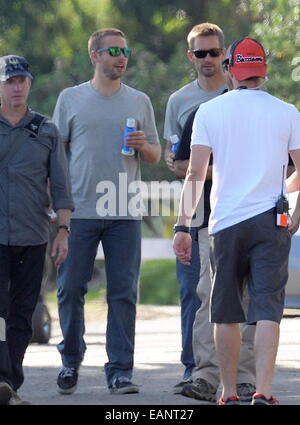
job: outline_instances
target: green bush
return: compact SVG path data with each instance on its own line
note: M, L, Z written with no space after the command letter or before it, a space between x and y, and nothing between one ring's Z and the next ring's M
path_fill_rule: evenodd
M143 304L162 305L179 305L179 289L176 274L176 265L175 260L149 260L143 262L141 266L139 296L139 303ZM104 260L96 260L96 267L95 278L89 285L89 290L85 298L87 302L95 300L104 300L106 296L106 284L104 274ZM52 290L47 293L46 302L57 302L56 290Z
M179 292L176 274L176 267L175 260L149 260L142 263L140 279L140 295L139 302L142 304L167 305L178 305L179 301Z

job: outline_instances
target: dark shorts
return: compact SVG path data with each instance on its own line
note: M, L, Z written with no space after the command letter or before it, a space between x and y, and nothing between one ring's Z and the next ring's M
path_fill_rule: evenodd
M213 275L213 287L211 297L210 321L216 323L239 323L243 322L254 323L261 320L268 320L280 323L283 314L285 291L285 287L288 277L288 259L291 241L289 231L285 228L275 226L275 210L271 209L254 217L220 231L210 237L211 247L211 260ZM247 282L250 301L246 312L242 306L242 299L243 287Z

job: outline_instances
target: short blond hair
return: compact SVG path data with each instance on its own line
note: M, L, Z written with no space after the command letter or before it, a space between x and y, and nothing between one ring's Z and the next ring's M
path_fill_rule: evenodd
M110 36L119 36L125 39L126 38L124 33L120 30L116 28L106 28L95 31L92 35L91 35L88 41L88 51L90 55L91 51L95 51L103 46L102 42L105 37Z
M218 37L221 49L222 48L226 47L225 46L224 34L220 27L214 24L207 22L196 25L192 28L187 37L187 42L190 50L192 50L194 46L194 40L198 37L203 37L212 36L214 35Z

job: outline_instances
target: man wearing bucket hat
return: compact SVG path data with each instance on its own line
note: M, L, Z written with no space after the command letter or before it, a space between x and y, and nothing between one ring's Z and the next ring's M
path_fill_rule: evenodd
M0 405L29 404L21 400L17 393L24 380L22 365L24 356L32 335L32 315L36 305L40 291L49 229L48 209L49 205L48 190L49 186L52 199L53 209L57 212L59 225L58 232L53 244L52 254L57 256L55 261L56 265L60 264L66 259L69 219L73 206L67 169L66 156L55 125L39 114L29 109L27 105L32 79L27 60L21 56L9 55L0 58L0 243Z
M272 395L272 383L279 337L279 325L282 317L284 304L284 291L287 279L290 238L299 223L299 210L292 217L292 223L288 229L288 206L284 193L299 190L300 186L300 115L295 107L261 90L266 78L267 66L264 48L256 40L246 37L232 44L229 59L229 71L233 86L233 90L200 106L195 118L192 138L191 159L182 194L177 224L179 226L174 238L174 250L178 258L185 264L190 262L191 243L190 236L187 232L194 208L201 194L210 154L214 156L209 228L213 277L213 288L211 298L210 319L215 325L215 343L224 390L218 404L239 404L236 389L236 377L240 346L240 334L238 324L246 321L256 325L255 345L256 365L256 392L253 396L252 404L274 405L279 403ZM241 306L241 291L246 276L250 301L246 312ZM289 152L297 170L285 181ZM193 199L188 205L187 199Z

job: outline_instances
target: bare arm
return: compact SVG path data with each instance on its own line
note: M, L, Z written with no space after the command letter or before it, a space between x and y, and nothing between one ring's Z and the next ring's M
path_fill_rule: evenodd
M287 188L288 192L292 192L300 190L300 149L290 151L290 155L294 163L295 167L295 171L288 177L286 182L287 184ZM296 206L292 215L291 219L291 223L289 227L289 230L292 235L298 230L300 221L300 192L299 193L297 199Z
M194 213L202 193L204 182L206 178L207 171L211 150L210 148L202 145L197 145L192 147L191 152L191 156L187 173L182 190L177 221L176 225L180 225L189 227ZM189 233L181 232L177 232L174 238L173 245L174 251L179 260L184 264L190 264L192 240Z
M189 160L175 160L174 163L173 168L174 166L174 172L177 178L185 179L187 171L189 163Z
M293 192L300 190L300 148L296 150L290 151L290 155L294 163L295 167L295 171L288 177L286 181L287 189L288 193Z
M291 222L289 226L289 231L291 234L292 235L297 232L298 228L299 230L300 216L300 193L299 191L297 198L297 200L295 208L293 213L291 217Z
M177 178L185 178L189 163L189 160L175 160L174 163L174 172ZM209 165L207 169L206 181L207 180L211 180L212 178L212 166Z

